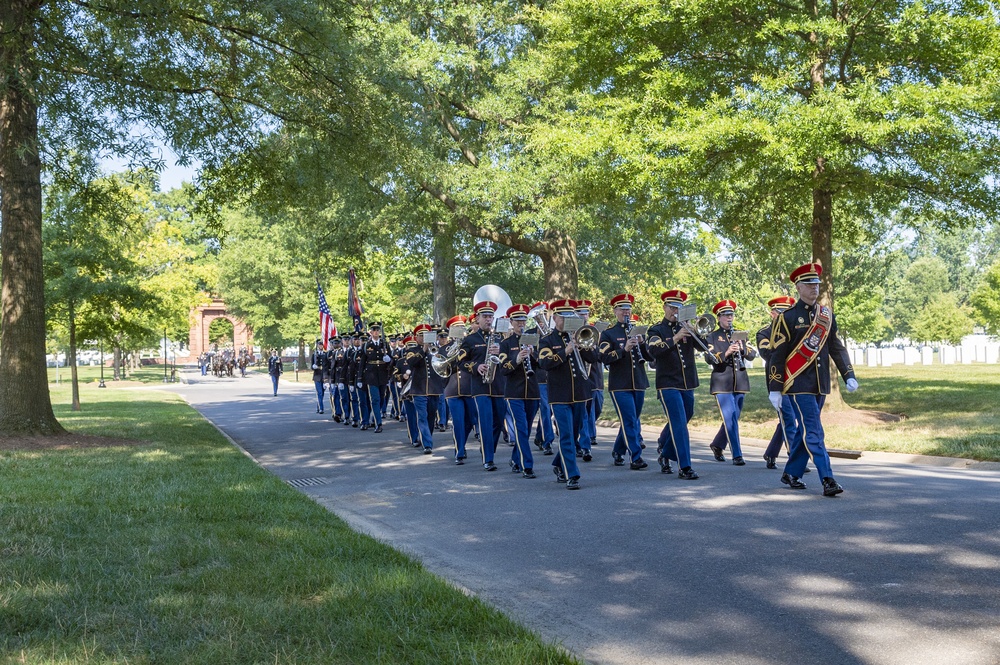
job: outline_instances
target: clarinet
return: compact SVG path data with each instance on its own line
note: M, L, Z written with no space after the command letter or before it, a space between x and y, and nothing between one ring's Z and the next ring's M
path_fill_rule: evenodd
M530 378L535 374L534 370L532 366L530 352L529 354L522 363L523 365L526 377ZM517 336L520 338L520 335Z
M642 359L638 344L631 350L633 366L638 367ZM634 326L634 324L628 314L625 324L625 328L627 340ZM638 351L640 355L636 355Z

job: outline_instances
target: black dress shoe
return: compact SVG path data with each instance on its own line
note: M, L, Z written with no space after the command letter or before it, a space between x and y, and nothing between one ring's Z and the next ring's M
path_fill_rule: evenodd
M623 455L613 452L612 455L614 466L624 466L625 462Z
M579 448L577 448L576 451L576 457L578 458L582 458L583 456L583 450Z
M555 454L551 447L545 447L543 450L543 455L547 456Z
M423 449L423 454L427 455L431 455L433 452L432 448L426 447L424 448Z
M484 464L484 470L488 472L496 471L497 469L496 465L492 462L488 462Z
M589 449L584 449L583 451L582 458L583 462L591 462L593 458L592 455L592 451Z
M647 468L648 465L641 457L636 460L629 463L630 470L639 470Z
M531 468L527 468L522 471L522 477L528 479L533 479L537 477Z
M455 460L455 464L458 465L464 465L464 460L467 458L463 457L456 457Z
M698 479L699 475L690 467L683 467L678 473L678 478L680 479L691 480Z
M578 476L574 476L569 478L567 482L566 486L568 490L577 490L581 487L580 483L580 479Z
M645 443L643 442L641 442L640 445L641 449L645 449L646 447Z
M738 456L733 458L733 465L738 466L744 466L745 462L742 456Z
M767 469L777 469L776 461L776 457L770 457L765 455L763 458L765 460Z
M596 438L592 438L590 442L591 447L593 447L598 445L598 441Z
M325 414L324 410L320 410L319 413L320 415Z
M380 424L375 428L374 433L382 433L383 431L383 426Z
M844 491L843 487L831 477L826 477L822 479L824 497L825 496L834 496Z
M665 474L669 474L673 473L673 469L670 463L670 460L662 456L657 459L661 469L661 473Z
M726 459L721 448L718 447L711 444L710 448L714 456L715 460L721 462L725 462Z
M367 424L361 426L361 431L366 431L369 429L369 425Z
M521 467L512 460L509 463L510 468L512 473L521 473L522 471Z
M553 466L553 472L556 476L557 482L562 483L567 482L567 479L561 468Z
M806 486L798 477L792 476L787 473L783 473L781 480L782 483L788 485L792 489L806 489Z

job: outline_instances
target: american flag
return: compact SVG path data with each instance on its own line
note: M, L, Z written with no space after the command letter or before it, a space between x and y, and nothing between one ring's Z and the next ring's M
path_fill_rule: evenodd
M319 304L319 314L321 333L324 351L329 349L329 338L337 335L337 330L336 325L333 319L323 290L317 279L318 298Z
M356 278L354 269L350 267L348 277L349 281L348 302L348 314L352 317L354 324L355 332L361 332L363 325L362 321L363 309L357 294Z

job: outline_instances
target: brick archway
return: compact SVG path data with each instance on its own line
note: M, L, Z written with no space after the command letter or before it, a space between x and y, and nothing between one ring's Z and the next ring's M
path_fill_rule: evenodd
M190 316L191 326L189 337L189 353L188 357L192 362L204 352L210 350L211 344L209 337L209 329L212 321L219 318L223 318L233 323L234 349L238 350L242 347L251 348L253 340L252 332L244 322L227 312L224 301L220 298L213 298L211 303L193 309Z

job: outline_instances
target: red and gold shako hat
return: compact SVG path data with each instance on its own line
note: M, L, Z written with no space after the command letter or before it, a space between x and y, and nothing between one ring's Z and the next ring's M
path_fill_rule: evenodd
M679 307L687 301L688 295L684 291L677 289L672 289L666 291L661 294L661 301L668 304Z
M822 266L818 263L806 263L793 270L789 277L790 281L794 283L820 283L820 277L822 273Z
M512 320L527 320L530 307L525 304L514 304L506 310L506 317Z
M460 315L456 315L447 320L444 328L449 329L455 325L464 325L466 322L466 317Z
M770 299L767 304L770 309L774 309L779 311L783 311L795 305L795 298L788 296L780 296Z
M639 320L639 316L636 314L631 314L631 321L634 322L638 322Z
M576 312L581 315L588 314L590 313L590 310L593 304L591 300L581 300L575 301Z
M712 312L717 316L724 314L734 314L737 307L737 304L732 300L721 300L713 306Z
M407 335L402 340L405 345L417 345L419 344L416 338L412 335ZM417 332L415 329L415 333Z
M540 301L533 304L530 309L534 309L540 307L544 307L544 309L548 310L550 306L548 302L544 301Z
M634 295L626 293L618 294L611 298L610 303L613 308L631 309L634 303L635 299Z
M550 302L550 308L553 313L563 316L575 316L575 301L570 299L558 299Z
M427 323L422 323L415 327L413 331L413 335L417 335L424 332L433 330L432 326Z
M499 306L493 301L482 301L475 304L473 310L473 315L477 316L481 314L495 314Z

